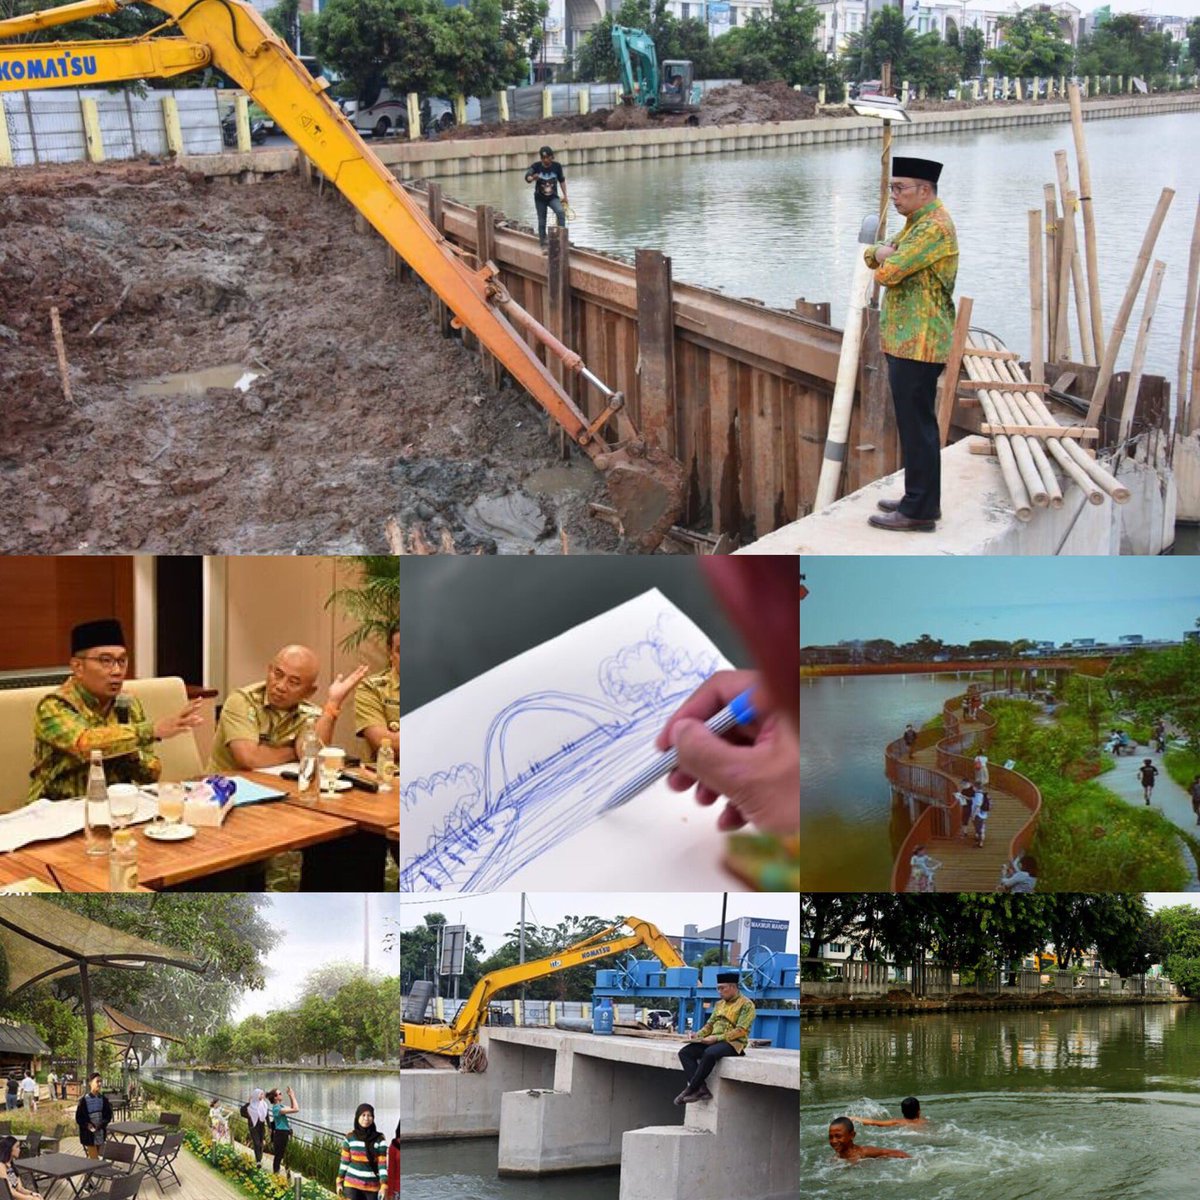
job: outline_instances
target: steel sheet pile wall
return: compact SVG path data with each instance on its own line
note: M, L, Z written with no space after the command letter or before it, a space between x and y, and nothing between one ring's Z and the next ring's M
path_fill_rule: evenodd
M690 479L686 521L709 523L713 532L750 540L809 512L820 467L841 338L840 331L793 314L722 296L708 289L672 282L649 262L629 263L571 248L569 262L570 300L566 341L607 384L626 393L631 420L683 463ZM492 257L514 299L550 329L556 328L548 298L548 262L529 233L493 225ZM442 205L446 237L474 253L478 245L477 210L446 201ZM894 462L870 463L870 474L852 449L849 477L853 487L894 469ZM567 387L590 418L602 409L600 397L572 381ZM849 445L860 442L857 411ZM428 206L426 193L413 193Z

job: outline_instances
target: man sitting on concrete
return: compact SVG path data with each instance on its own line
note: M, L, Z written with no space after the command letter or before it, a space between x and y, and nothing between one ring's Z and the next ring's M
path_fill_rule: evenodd
M287 645L268 663L266 680L237 689L226 699L215 733L208 769L217 772L260 769L297 760L295 743L310 719L315 720L316 733L323 744L330 744L342 704L367 673L369 667L362 665L345 678L339 674L329 686L323 708L307 702L317 689L320 662L314 651L302 645Z
M709 1019L688 1043L678 1053L689 1083L674 1101L677 1105L713 1098L705 1082L719 1058L744 1053L756 1012L755 1006L749 998L741 995L738 986L739 972L724 972L717 975L718 1000Z
M876 1119L858 1118L858 1123L867 1126L887 1127L900 1126L923 1126L927 1123L920 1111L920 1103L917 1098L909 1096L902 1099L901 1104L902 1118Z
M147 784L158 780L161 767L155 752L155 743L186 733L201 723L200 700L188 704L180 713L149 722L139 700L122 691L129 665L126 637L118 620L104 619L79 624L72 629L70 647L70 678L38 702L34 726L34 766L31 772L30 803L43 797L60 801L85 794L91 754L97 750L102 756L107 783Z
M902 1151L870 1146L855 1146L854 1141L856 1132L854 1123L849 1117L841 1116L830 1122L828 1133L829 1144L839 1158L848 1161L855 1162L865 1158L897 1158L906 1159L911 1156Z

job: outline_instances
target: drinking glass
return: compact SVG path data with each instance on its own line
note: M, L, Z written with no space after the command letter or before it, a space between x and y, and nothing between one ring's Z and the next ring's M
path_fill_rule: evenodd
M181 783L161 783L158 789L158 814L161 820L170 825L179 825L182 821L184 813L185 792Z
M320 763L321 791L326 795L331 795L335 794L337 783L345 764L345 749L334 747L323 747L319 753Z
M123 828L130 824L137 811L139 795L139 790L136 785L125 783L116 783L108 786L108 796L111 820L114 829Z

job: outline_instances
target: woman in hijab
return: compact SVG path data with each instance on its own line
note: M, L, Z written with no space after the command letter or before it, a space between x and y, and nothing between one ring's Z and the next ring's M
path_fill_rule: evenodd
M268 1110L265 1091L256 1087L247 1106L247 1113L251 1142L257 1166L261 1167L264 1148L264 1140L267 1128L266 1121Z
M379 1200L387 1185L386 1170L386 1155L381 1148L386 1138L376 1129L374 1107L363 1102L356 1109L353 1128L344 1138L335 1190L338 1197L344 1200Z

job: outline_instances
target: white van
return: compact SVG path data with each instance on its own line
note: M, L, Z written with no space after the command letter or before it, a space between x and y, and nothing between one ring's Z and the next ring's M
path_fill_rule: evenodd
M393 95L387 87L381 89L376 102L367 107L357 107L349 118L358 132L371 134L376 137L385 137L393 133L404 133L407 129L407 106L405 97Z

